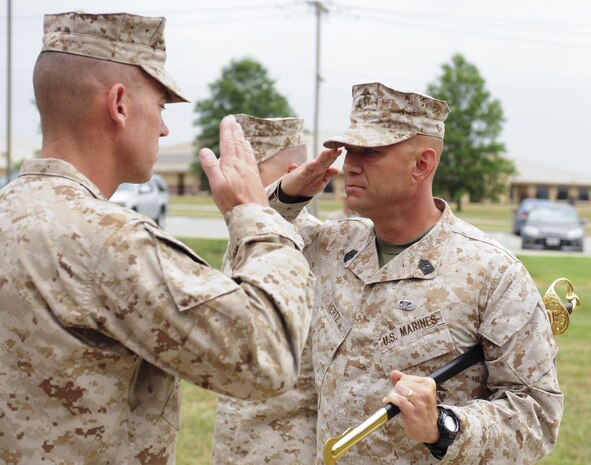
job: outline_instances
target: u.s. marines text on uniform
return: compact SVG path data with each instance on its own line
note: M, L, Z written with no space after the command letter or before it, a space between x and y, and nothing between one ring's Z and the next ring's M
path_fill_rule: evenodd
M43 49L35 67L34 86L42 123L43 143L41 159L26 161L18 178L0 191L0 462L8 464L174 464L176 433L179 427L179 378L222 393L248 399L261 399L284 392L295 382L310 320L313 279L301 250L301 237L269 206L253 156L233 116L221 122L220 162L206 149L200 153L217 204L224 213L230 236L229 260L231 277L213 269L201 258L146 217L106 201L120 182L142 182L150 177L158 149L158 138L169 134L160 114L165 103L185 100L165 69L164 19L118 14L69 13L46 16Z

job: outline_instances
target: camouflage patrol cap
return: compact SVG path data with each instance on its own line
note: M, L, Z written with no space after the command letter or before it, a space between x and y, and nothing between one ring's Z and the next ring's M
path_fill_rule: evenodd
M303 119L290 117L284 118L260 118L245 114L235 114L235 118L242 128L245 137L251 144L257 163L260 163L272 157L282 149L299 146L304 144L303 126Z
M352 86L353 101L350 119L351 123L349 128L324 142L324 146L328 148L336 148L346 145L365 147L377 147L395 144L411 138L419 134L441 138L444 136L444 122L450 111L446 102L424 95L392 89L380 83L368 83Z
M171 76L164 68L166 58L164 32L165 17L146 17L124 13L104 14L89 14L77 12L44 15L44 31L42 52L50 51L67 53L138 66L166 88L169 103L190 101L184 97Z

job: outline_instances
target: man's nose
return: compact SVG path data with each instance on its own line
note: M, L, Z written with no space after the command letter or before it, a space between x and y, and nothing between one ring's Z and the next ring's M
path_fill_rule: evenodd
M168 136L169 132L169 130L167 126L164 122L165 121L161 120L160 137L163 137Z
M344 162L343 167L343 171L346 173L359 173L361 170L361 163L360 157L362 156L351 152L347 152Z

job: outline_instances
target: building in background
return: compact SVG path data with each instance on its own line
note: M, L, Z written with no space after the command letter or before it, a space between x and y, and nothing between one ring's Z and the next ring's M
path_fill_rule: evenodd
M514 159L518 174L510 179L509 193L509 200L513 203L519 203L525 198L534 198L575 203L589 203L591 193L591 176L575 173L576 167L569 166L565 169L558 169L533 162Z
M165 180L169 188L170 194L182 196L187 195L196 195L200 193L200 183L198 175L193 171L192 166L195 160L195 149L192 143L190 142L160 148L157 160L154 167L154 172L161 175Z

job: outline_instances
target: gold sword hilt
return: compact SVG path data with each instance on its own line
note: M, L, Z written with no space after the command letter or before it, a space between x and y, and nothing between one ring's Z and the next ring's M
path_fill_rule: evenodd
M342 435L330 438L325 443L323 453L324 465L335 465L337 460L346 454L351 447L365 438L400 412L399 408L389 403L377 411L360 425L354 428L348 428ZM580 305L580 300L575 292L571 281L566 278L558 278L550 286L544 296L544 303L554 336L564 333L568 327L570 316ZM459 356L430 375L438 385L467 368L484 359L484 355L480 346L475 346ZM558 284L565 284L567 291L564 302L555 290Z
M572 282L566 278L557 278L550 286L546 292L543 299L552 328L553 334L558 335L564 333L568 328L570 320L570 316L576 309L580 307L580 300L578 296L574 291ZM566 284L566 290L565 303L556 292L556 286L560 284Z

